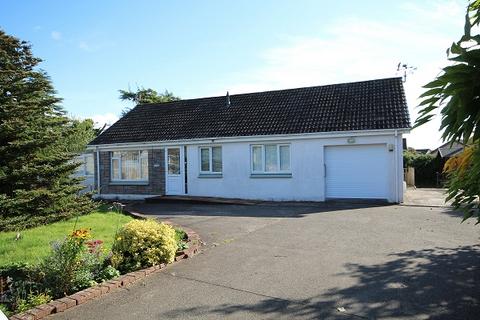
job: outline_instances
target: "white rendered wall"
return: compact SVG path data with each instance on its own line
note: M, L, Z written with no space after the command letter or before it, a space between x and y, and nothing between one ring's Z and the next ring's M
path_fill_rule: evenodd
M234 142L214 143L210 145L222 145L223 173L222 178L201 178L199 172L200 167L199 158L199 146L206 146L210 144L187 145L187 154L188 170L187 175L188 183L188 195L267 200L320 201L325 201L324 160L324 146L331 145L348 145L348 137L332 138L298 139L278 141L282 143L290 143L291 161L291 170L292 176L288 178L251 178L250 146L257 142ZM388 174L390 180L388 193L390 202L402 202L403 196L402 135L391 135L361 136L354 137L354 145L371 144L384 144L386 149L390 144L394 150L388 153L389 162ZM270 141L263 141L258 144L275 143L275 139Z

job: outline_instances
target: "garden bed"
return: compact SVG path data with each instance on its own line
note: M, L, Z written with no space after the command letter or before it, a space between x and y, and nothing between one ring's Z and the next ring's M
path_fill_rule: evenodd
M168 264L187 258L197 252L201 242L198 235L190 229L175 226L170 223L160 223L154 220L140 220L122 215L127 223L123 225L118 224L110 235L111 241L106 250L103 246L104 242L95 235L94 239L89 229L76 227L80 225L79 220L70 228L68 233L63 233L63 240L54 241L50 250L45 252L36 264L26 264L32 260L13 260L19 263L8 266L0 266L0 307L4 310L22 312L11 319L39 319L53 313L57 313L128 285L158 270L162 269ZM35 235L36 229L22 231L23 234ZM43 228L62 229L54 224ZM115 214L120 215L120 209ZM55 239L50 236L50 241ZM110 221L113 225L116 221Z
M54 300L48 303L40 305L23 313L10 317L11 320L34 320L41 319L49 315L61 312L99 297L116 291L120 289L128 286L148 276L165 268L168 265L164 263L125 274L117 278L113 279L62 298ZM188 249L177 252L174 263L190 257L200 250L201 242L200 237L192 230L187 228L183 228L186 234L187 242L189 245Z

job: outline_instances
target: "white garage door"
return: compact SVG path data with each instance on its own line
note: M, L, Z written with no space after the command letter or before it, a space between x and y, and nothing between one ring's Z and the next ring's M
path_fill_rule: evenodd
M326 181L326 198L335 199L345 198L376 199L388 199L389 191L389 183L390 177L389 170L388 151L386 145L359 145L349 146L329 146L325 147Z

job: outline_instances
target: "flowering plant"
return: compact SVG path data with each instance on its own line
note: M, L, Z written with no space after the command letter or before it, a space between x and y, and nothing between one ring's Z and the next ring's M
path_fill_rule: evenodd
M81 240L85 240L90 238L91 236L91 229L81 228L73 231L70 235L71 238L73 238Z
M97 256L102 254L103 252L103 247L102 249L103 241L101 240L98 239L94 240L90 240L85 243L88 249L88 251L89 253L97 255Z

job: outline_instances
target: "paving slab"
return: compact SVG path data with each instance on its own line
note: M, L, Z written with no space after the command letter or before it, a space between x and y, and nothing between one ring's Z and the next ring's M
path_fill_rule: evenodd
M445 201L447 195L446 193L446 189L440 188L408 188L404 194L404 205L410 205L440 207L447 207L451 206L452 201Z

